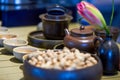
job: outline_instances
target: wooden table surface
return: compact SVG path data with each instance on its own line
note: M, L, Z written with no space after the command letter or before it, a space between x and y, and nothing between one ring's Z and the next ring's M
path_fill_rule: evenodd
M0 50L0 80L24 80L24 76L22 70L23 63L22 63L18 60L11 54L8 53L4 48L5 47L1 47ZM27 35L32 31L36 30L37 26L26 26L28 27L24 26L26 27L19 27L9 28L8 32L9 31L11 33L17 34L18 38L24 39L27 40ZM112 76L104 76L103 75L102 80L120 80L120 72L117 73L119 74Z

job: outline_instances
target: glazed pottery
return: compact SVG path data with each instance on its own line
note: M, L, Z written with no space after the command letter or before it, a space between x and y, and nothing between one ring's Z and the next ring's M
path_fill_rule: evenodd
M103 66L103 74L106 75L112 75L117 74L117 73L119 66L119 60L120 58L119 49L115 41L113 40L111 35L107 35L104 40L99 38L98 40L100 41L100 46L99 44L98 48L97 52L98 50L98 55L100 58L102 62Z
M82 51L86 51L91 53L95 53L95 49L94 40L96 37L93 33L93 30L92 29L88 29L83 27L84 28L80 27L80 29L76 28L72 29L70 33L67 28L66 30L65 28L66 35L63 42L64 42L64 45L69 48L76 48Z
M65 10L59 6L54 6L56 7L53 7L47 10L48 12L44 14L40 15L41 20L42 18L42 23L44 35L47 39L64 40L63 39L65 35L64 29L69 27L69 24L72 19L72 16L68 14L67 14Z
M20 46L24 46L28 45L28 41L21 39L16 38L12 38L10 39L6 39L3 41L3 45L5 49L11 53L13 53L13 49Z
M9 33L6 31L0 31L0 47L3 47L3 41L7 39L16 38L18 37L16 36L18 35Z
M70 70L64 70L52 69L48 69L37 67L33 65L32 65L27 61L30 59L26 58L24 61L23 69L24 79L27 80L101 80L102 74L102 65L100 60L96 55L92 55L98 62L98 63L92 66L84 68L85 69L77 69L69 71Z
M29 46L19 46L21 47L17 47L13 49L13 55L14 55L16 59L21 60L19 61L23 62L23 56L27 54L33 53L34 52L39 51L39 49L35 47Z

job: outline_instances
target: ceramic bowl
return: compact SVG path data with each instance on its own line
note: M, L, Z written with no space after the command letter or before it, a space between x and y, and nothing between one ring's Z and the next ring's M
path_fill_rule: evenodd
M52 69L48 69L37 67L33 65L32 65L28 62L29 58L28 56L27 58L25 54L25 56L26 60L25 58L23 68L24 79L27 80L101 80L102 72L102 65L100 60L96 55L90 54L98 61L97 64L96 64L92 66L81 69L69 70L71 71L67 70ZM31 54L28 54L29 57Z
M1 26L0 28L0 32L3 32L8 31L8 28L6 27Z
M13 54L18 60L23 61L23 56L27 54L32 53L38 51L39 51L39 49L31 46L19 46L21 47L17 47L13 49Z
M0 46L3 46L3 41L6 39L16 38L17 36L17 35L6 32L0 32Z
M13 48L20 46L24 46L28 44L29 43L25 40L14 38L10 39L5 39L3 42L4 48L11 53L13 52Z

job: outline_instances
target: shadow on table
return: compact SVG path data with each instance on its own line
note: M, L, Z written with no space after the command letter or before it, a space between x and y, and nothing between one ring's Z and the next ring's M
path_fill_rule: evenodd
M13 56L10 60L11 62L18 63L22 63L24 62L20 61L14 57Z
M23 71L23 66L22 64L19 68ZM24 77L19 80L25 80Z
M22 64L19 68L23 71L23 66Z
M12 57L13 53L11 53L5 49L1 49L0 52L5 55L11 55Z

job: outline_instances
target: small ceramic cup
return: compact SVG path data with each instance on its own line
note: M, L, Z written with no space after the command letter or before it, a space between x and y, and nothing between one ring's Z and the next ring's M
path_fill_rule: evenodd
M23 56L31 53L39 51L39 49L31 46L19 46L21 47L17 47L13 49L13 54L18 60L23 61Z
M4 48L11 53L13 53L13 48L20 46L24 46L28 44L28 41L20 39L14 38L10 39L7 39L3 41Z
M6 39L16 38L17 36L17 35L6 32L0 32L0 46L3 47L3 41Z

